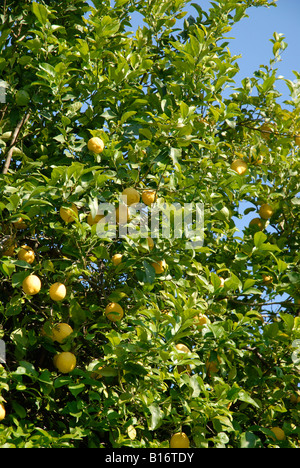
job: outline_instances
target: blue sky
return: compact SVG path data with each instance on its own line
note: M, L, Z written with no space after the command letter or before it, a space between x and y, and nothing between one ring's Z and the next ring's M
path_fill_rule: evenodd
M300 0L278 0L277 7L252 7L248 9L248 18L243 19L233 27L232 31L226 36L235 38L230 41L229 47L233 55L243 55L238 61L240 68L240 72L237 78L240 80L247 76L251 77L261 64L269 64L269 61L272 56L272 44L270 40L275 32L283 34L288 45L282 56L282 61L278 63L278 74L283 76L288 79L295 80L293 70L300 71L300 47L299 32L300 10ZM140 15L132 14L132 29L136 30L138 26L144 25ZM211 6L211 0L191 0L191 3L198 3L204 10L208 10ZM186 18L190 15L195 17L198 13L189 3L184 9L187 13ZM281 84L279 90L283 95L284 100L288 97L286 85ZM215 4L219 1L215 0Z

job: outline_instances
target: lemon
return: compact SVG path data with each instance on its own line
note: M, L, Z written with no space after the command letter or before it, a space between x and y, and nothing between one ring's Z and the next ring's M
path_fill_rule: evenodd
M35 258L35 254L32 248L26 245L23 245L18 253L18 259L21 260L25 261L30 264L31 264L34 262Z
M233 161L230 167L231 167L231 169L238 173L240 175L242 175L246 173L248 168L248 166L246 162L244 160L240 159L237 159Z
M6 414L5 408L3 404L1 402L0 405L0 422L5 418Z
M122 261L122 259L123 255L121 254L114 254L112 257L112 262L115 266L119 265Z
M142 191L142 201L143 201L145 205L149 206L155 202L157 197L156 191L154 190L147 190L149 189Z
M105 309L105 314L108 319L113 322L121 320L124 314L124 312L122 308L118 303L112 302L107 305Z
M93 218L91 213L90 212L87 218L87 223L91 226L95 225L96 224L104 218L104 215L97 215L94 217Z
M191 352L190 351L189 348L185 345L181 343L180 343L176 344L176 346L177 350L187 353Z
M39 277L33 274L28 276L23 280L22 285L22 287L25 294L29 295L33 295L38 294L41 288L41 281Z
M140 199L140 195L137 190L131 187L124 189L121 196L126 196L127 198L125 201L125 203L129 206L133 204L139 203Z
M76 358L74 354L70 352L60 352L54 359L54 363L57 369L62 373L68 373L72 371L73 371L76 366Z
M102 152L104 148L104 144L103 140L98 137L93 137L90 139L89 140L87 145L89 150L97 154L101 153Z
M53 336L53 340L58 342L61 343L72 333L73 333L73 330L71 326L66 323L58 323L53 327L52 332Z
M164 259L158 262L155 262L151 264L155 270L156 275L157 274L160 274L164 272L167 267L167 264L165 260Z
M170 448L189 448L190 445L188 436L183 432L178 432L173 435L170 440Z
M5 256L10 257L8 256L13 256L15 252L15 248L18 246L13 244L11 245L4 251L2 255Z
M65 285L59 282L55 282L57 283L52 284L49 290L49 294L52 300L57 301L61 301L65 298L66 294L66 289Z
M23 218L19 217L17 220L12 223L14 227L18 230L22 230L27 228L27 226L25 222L24 223Z
M76 218L78 218L78 210L75 204L73 203L69 208L61 207L60 208L60 217L67 223L69 223L75 221Z
M206 315L202 314L200 314L194 319L195 325L199 328L200 328L204 325L208 323L209 321Z
M249 227L253 227L255 230L259 230L262 231L265 227L265 223L262 219L257 217L252 219L249 224Z
M273 440L278 439L276 440L281 441L285 440L285 433L281 428L276 426L277 427L272 427L271 430L274 433L275 437L275 438L272 437Z
M264 204L260 206L259 214L261 217L262 218L266 220L272 217L274 211L271 205L268 204Z

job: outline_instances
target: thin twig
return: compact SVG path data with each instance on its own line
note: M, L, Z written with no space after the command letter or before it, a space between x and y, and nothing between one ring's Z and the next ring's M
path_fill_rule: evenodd
M2 173L7 174L11 161L15 144L17 140L19 134L23 126L25 125L29 118L30 114L30 112L29 112L25 115L24 115L16 127L13 133L11 143L6 156L6 159Z

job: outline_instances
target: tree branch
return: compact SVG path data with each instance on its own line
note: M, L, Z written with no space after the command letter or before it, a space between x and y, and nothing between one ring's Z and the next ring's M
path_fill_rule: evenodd
M31 112L27 112L29 113L25 114L16 127L13 133L11 142L6 157L6 159L2 173L5 174L7 173L10 165L13 152L15 143L16 143L19 134L23 126L25 125L29 118Z

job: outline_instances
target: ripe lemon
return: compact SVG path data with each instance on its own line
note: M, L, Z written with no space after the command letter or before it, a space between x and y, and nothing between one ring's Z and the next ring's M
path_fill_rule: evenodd
M25 222L24 223L23 218L19 217L16 221L12 221L14 222L12 223L14 227L18 230L22 230L27 228L27 226Z
M200 314L194 318L195 326L196 324L197 328L201 328L204 325L208 323L209 323L208 317L207 316L203 314Z
M61 301L65 298L66 294L66 289L65 285L59 282L55 282L57 283L52 284L49 290L49 294L52 300L57 301Z
M18 253L18 259L21 260L25 261L30 264L31 264L34 262L35 258L35 254L32 248L28 246L24 245L23 245Z
M105 314L108 319L113 322L121 320L123 318L124 312L122 308L118 303L112 302L108 304L105 309Z
M170 440L170 448L189 448L190 445L188 436L183 432L178 432L173 435Z
M272 217L274 211L271 205L267 204L264 204L260 207L259 214L261 217L262 218L266 220Z
M156 275L157 274L160 274L164 272L167 267L167 264L165 260L164 259L158 262L155 262L151 264L155 270Z
M62 343L73 331L72 327L66 323L60 323L58 324L57 324L53 327L52 332L53 341L58 341L56 342Z
M152 238L150 237L147 238L148 249L142 245L139 245L139 250L142 252L147 252L148 250L152 250L154 247L154 242Z
M240 175L241 175L245 174L248 168L248 164L243 160L241 159L237 159L233 161L230 167L231 167L231 169L238 173Z
M41 281L39 277L35 275L31 274L24 279L22 283L22 287L25 294L29 295L33 295L38 294L41 288Z
M15 252L15 248L18 246L13 244L11 245L4 251L2 255L5 256L10 257L8 256L13 256Z
M140 195L137 190L131 187L124 189L122 193L122 196L126 196L127 198L125 201L125 203L129 206L133 204L139 203L140 199Z
M90 212L87 218L87 223L91 226L95 225L96 224L101 221L104 217L104 215L97 215L93 218L91 213Z
M89 140L87 145L89 150L97 154L101 153L104 149L104 144L103 140L98 137L93 137L90 139Z
M145 205L149 206L155 202L157 197L156 191L154 190L144 190L142 193L142 201L143 201Z
M0 405L0 422L5 418L6 414L5 408L3 404L1 402Z
M176 346L177 350L187 353L191 352L190 351L189 348L185 345L181 343L180 343L176 344Z
M265 223L262 219L257 217L258 218L254 218L250 221L249 226L261 231L265 228Z
M76 358L74 354L70 352L62 352L55 356L54 363L57 369L62 373L68 373L72 371L73 371L76 366Z
M279 427L272 427L271 430L274 433L275 437L275 438L272 437L273 440L278 439L276 440L281 441L285 440L285 432Z
M122 259L123 255L121 254L114 254L112 257L112 262L115 266L119 265L122 261Z
M60 217L67 223L69 223L75 221L76 218L78 218L78 210L75 204L73 203L69 208L61 207L60 208Z

